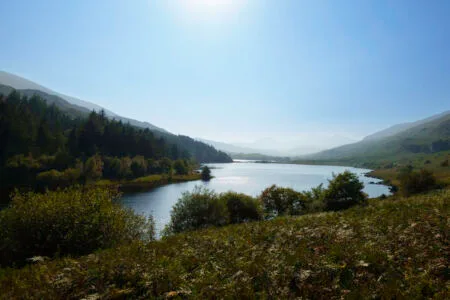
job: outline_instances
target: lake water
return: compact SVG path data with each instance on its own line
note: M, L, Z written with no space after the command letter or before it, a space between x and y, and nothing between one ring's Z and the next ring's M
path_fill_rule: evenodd
M193 190L195 186L203 186L218 192L234 191L247 194L253 196L257 196L266 188L274 184L279 186L292 188L298 191L308 190L322 183L326 186L333 173L341 173L347 170L357 174L365 185L364 191L371 197L377 197L383 194L389 195L389 187L377 184L369 184L369 182L378 182L380 181L363 175L371 170L348 167L332 166L320 166L285 164L273 164L242 162L236 162L227 164L208 164L214 177L209 182L195 181L172 184L160 187L147 192L123 195L120 201L124 206L129 207L138 213L149 215L153 215L155 219L157 231L161 230L170 220L170 212L172 207L177 201L183 192Z

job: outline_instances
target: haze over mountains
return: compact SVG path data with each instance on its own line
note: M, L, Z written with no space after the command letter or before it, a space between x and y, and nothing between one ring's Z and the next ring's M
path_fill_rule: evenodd
M189 144L191 151L200 153L206 144L229 154L258 154L285 157L299 157L303 159L326 160L339 160L352 158L373 157L379 157L395 155L402 153L412 153L436 151L440 149L447 149L450 138L450 110L418 121L399 124L390 127L367 136L358 142L347 137L348 144L326 150L314 144L303 145L293 148L291 144L280 142L276 137L257 140L253 142L243 143L227 143L199 138L195 140L185 136L174 135L161 128L150 123L135 120L121 116L93 103L59 93L24 78L0 70L0 92L7 94L11 92L13 88L19 90L23 95L30 96L37 94L46 100L50 104L55 104L74 116L85 115L94 110L99 111L103 109L108 117L128 123L141 128L149 128L172 143L179 144ZM346 140L341 136L337 136L336 143ZM334 136L330 135L329 139L332 143Z

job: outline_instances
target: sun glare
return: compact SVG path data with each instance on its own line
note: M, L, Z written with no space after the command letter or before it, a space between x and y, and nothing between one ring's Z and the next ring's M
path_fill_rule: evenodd
M237 12L247 0L184 0L178 2L181 6L185 12L194 17L202 19L211 19L220 18L232 15Z

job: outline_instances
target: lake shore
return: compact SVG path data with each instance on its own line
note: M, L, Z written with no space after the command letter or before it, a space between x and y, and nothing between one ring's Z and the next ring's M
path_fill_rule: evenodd
M104 187L109 186L117 186L120 192L125 193L132 193L143 192L151 190L155 188L163 186L174 183L179 183L184 182L201 180L201 173L193 173L195 174L181 175L171 175L173 176L157 174L137 178L133 180L118 181L112 180L101 180L93 184L96 186Z

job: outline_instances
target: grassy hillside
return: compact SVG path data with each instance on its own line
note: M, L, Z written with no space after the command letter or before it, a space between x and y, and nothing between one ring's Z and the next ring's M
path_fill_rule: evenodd
M430 171L434 174L441 185L450 186L450 166L446 162L450 162L450 151L443 151L438 153L428 154L418 154L411 157L406 157L398 161L394 164L387 164L385 167L377 169L371 172L370 175L376 177L381 178L390 182L395 185L398 185L398 175L400 170L405 166L410 166L416 170L425 169Z
M250 223L181 234L147 244L135 244L99 252L76 259L67 258L53 261L38 263L20 270L0 270L0 297L4 299L35 298L43 299L116 298L145 299L157 297L228 298L327 298L331 299L352 298L416 299L427 298L444 299L450 296L448 260L450 253L450 192L445 190L405 199L391 198L383 201L375 200L365 207L357 207L338 213L324 213L299 217L280 218L270 221Z
M385 138L397 134L414 127L427 123L440 118L450 113L450 111L447 111L440 114L435 115L428 118L424 119L414 122L404 123L395 125L388 128L375 133L365 137L364 140L375 140Z
M450 112L436 119L413 127L388 137L376 139L370 139L324 151L319 153L302 158L301 160L324 160L331 161L368 162L395 161L404 158L412 157L417 154L424 153L433 153L446 150L450 150Z

